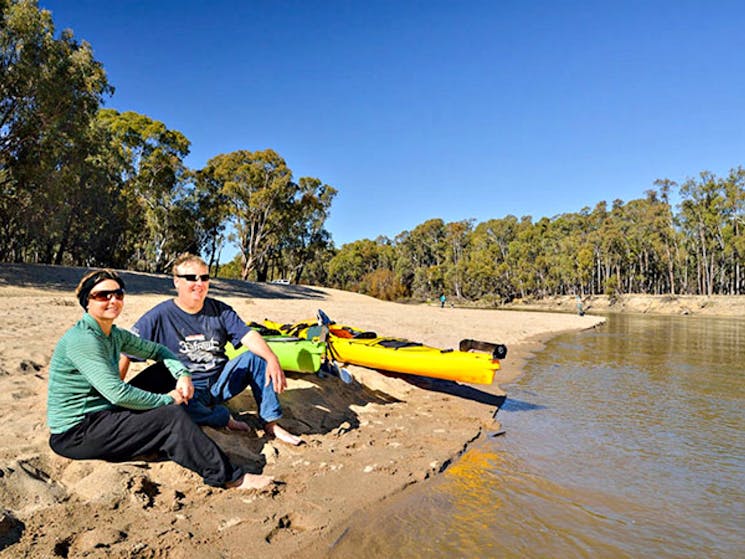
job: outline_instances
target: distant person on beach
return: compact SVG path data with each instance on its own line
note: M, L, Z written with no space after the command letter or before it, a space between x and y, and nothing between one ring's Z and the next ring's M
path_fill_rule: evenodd
M76 290L78 301L85 311L82 318L64 334L56 346L50 363L47 406L47 422L51 433L49 443L55 453L71 459L97 459L115 462L128 461L140 456L157 453L201 475L206 485L254 490L272 483L271 477L245 474L241 468L233 466L218 446L190 418L181 404L192 399L193 389L190 373L171 351L159 344L142 339L113 324L124 308L125 284L115 271L103 269L88 273L81 280ZM122 351L141 358L158 360L174 381L174 388L163 395L138 389L121 381L116 359Z
M441 306L441 308L444 308L445 304L447 299L444 293L442 293L439 298Z
M283 414L277 397L287 386L285 375L276 356L258 332L250 328L229 305L207 296L210 281L207 264L199 257L188 253L178 257L173 266L173 279L177 294L176 298L162 302L143 315L132 328L132 332L141 338L157 342L169 348L191 372L195 395L186 405L186 411L197 424L242 431L250 430L246 423L235 419L223 403L239 394L250 386L267 434L291 445L301 445L302 439L286 430L277 423ZM173 381L161 363L155 363L131 379L132 385L158 392L165 392ZM225 348L228 341L236 347L244 346L249 350L230 360L226 357ZM124 379L131 360L123 354L120 363L120 373Z
M585 313L582 301L579 295L577 295L576 298L578 315L583 317Z

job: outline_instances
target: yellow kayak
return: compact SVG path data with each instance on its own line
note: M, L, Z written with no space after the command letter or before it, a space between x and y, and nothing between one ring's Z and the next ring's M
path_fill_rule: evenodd
M412 374L467 383L488 384L493 382L495 373L500 367L500 362L494 355L449 349L440 349L404 339L378 336L373 332L366 332L356 328L332 323L328 324L327 351L331 357L340 363L358 365L373 369L391 372ZM294 336L309 338L318 337L320 330L318 321L312 320L286 325L264 320L266 326Z

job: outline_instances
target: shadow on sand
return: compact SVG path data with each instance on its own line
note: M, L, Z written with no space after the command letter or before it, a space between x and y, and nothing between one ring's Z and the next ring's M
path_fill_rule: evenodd
M495 407L494 416L503 405L508 396L505 395L497 395L484 390L481 390L469 385L459 383L455 381L409 374L388 372L389 371L379 371L380 373L401 379L421 389L442 393L483 404Z
M346 384L331 376L322 378L315 374L287 372L288 378L302 379L312 386L296 388L284 391L280 398L283 410L283 418L281 422L284 427L299 435L312 434L324 435L339 429L350 430L359 428L360 424L359 415L352 409L370 404L388 405L402 401L379 390L374 390L357 382ZM260 426L255 403L251 390L247 390L229 401L229 409L242 420L256 427Z
M73 292L79 281L90 268L46 265L42 264L5 264L0 264L0 286L13 286L57 290L69 293ZM286 285L252 282L228 279L212 279L210 285L210 295L215 296L243 296L266 299L311 299L322 300L326 297L324 292L315 288L297 285ZM126 271L119 270L120 274L126 284L127 292L133 294L152 294L168 296L175 294L171 275Z

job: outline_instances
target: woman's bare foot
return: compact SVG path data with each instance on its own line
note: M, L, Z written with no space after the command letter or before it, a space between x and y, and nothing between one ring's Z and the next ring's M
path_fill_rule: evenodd
M304 441L299 437L290 433L275 422L270 422L265 425L265 429L268 434L285 443L295 446L299 446Z
M249 425L246 423L235 419L231 416L226 427L230 430L239 431L249 431L250 429Z
M266 488L274 482L273 477L269 476L245 473L240 479L234 482L226 484L226 488L245 490L254 490Z

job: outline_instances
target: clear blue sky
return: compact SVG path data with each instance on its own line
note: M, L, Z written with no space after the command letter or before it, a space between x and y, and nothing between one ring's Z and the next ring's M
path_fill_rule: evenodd
M198 169L212 156L240 149L273 149L286 159L296 178L314 176L340 190L327 225L337 246L362 238L392 237L431 218L483 221L508 215L548 217L619 198L626 201L643 196L658 177L681 182L705 169L724 176L730 168L745 164L745 2L710 0L531 1L219 0L204 1L40 0L40 5L51 10L58 30L69 28L92 45L116 90L107 107L143 113L185 134L193 142L187 164Z

